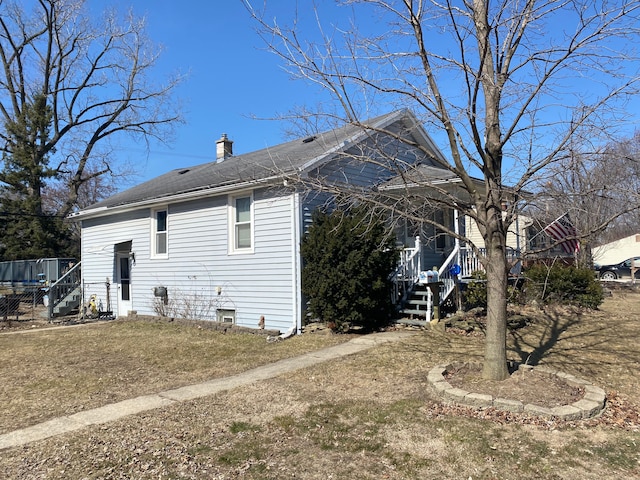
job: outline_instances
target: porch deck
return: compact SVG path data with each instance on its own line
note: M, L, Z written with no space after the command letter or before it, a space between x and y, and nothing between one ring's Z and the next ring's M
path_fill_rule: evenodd
M425 270L422 265L422 243L419 237L415 237L415 247L403 248L399 265L393 276L394 282L393 298L399 312L411 318L418 317L427 322L432 320L434 312L438 312L439 307L446 301L460 284L472 281L474 272L484 272L485 270L480 258L485 253L485 249L479 249L477 254L470 248L462 245L458 242L439 268L431 270ZM520 273L519 253L511 250L509 256L515 266L512 270L515 276ZM439 286L434 295L434 288L423 288L431 283L435 283Z

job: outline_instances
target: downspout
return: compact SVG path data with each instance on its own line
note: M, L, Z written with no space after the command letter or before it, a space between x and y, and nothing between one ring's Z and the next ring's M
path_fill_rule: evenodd
M517 209L515 213L516 235L516 250L518 255L521 256L522 252L521 251L521 246L520 237L522 233L520 229L519 215L517 211Z
M302 224L301 219L300 201L298 193L293 193L291 197L291 261L292 274L291 276L292 312L292 323L290 327L286 332L274 337L268 336L266 342L280 341L291 337L301 331L301 256L300 252L301 232L300 225Z
M454 242L454 247L457 253L457 257L456 262L459 266L461 264L460 249L460 242L459 237L460 233L459 216L459 210L454 208L453 212L454 216L454 231L456 235Z
M285 333L281 335L281 338L287 338L301 331L301 318L302 314L301 297L301 254L300 250L301 238L301 222L300 196L297 192L292 194L291 199L291 230L292 278L292 324L289 330Z
M459 211L456 207L454 210L454 231L456 235L454 242L455 247L457 254L456 262L460 267L462 264L461 258L460 243L460 222ZM457 275L454 277L456 282L455 287L456 301L457 305L456 306L457 310L462 311L462 299L460 289L459 280L459 276Z

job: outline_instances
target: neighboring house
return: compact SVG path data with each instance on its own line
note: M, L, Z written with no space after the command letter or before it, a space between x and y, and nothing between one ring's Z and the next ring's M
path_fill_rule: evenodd
M523 254L527 249L527 231L533 221L524 214L518 214L511 224L507 232L507 237L506 241L508 249L515 253ZM484 247L484 241L477 225L474 220L469 217L465 217L465 227L466 237L477 246Z
M402 169L417 164L433 167L433 162L412 143L420 145L439 158L444 158L411 112L398 111L368 121L376 129L401 133L409 142L401 142L387 135L351 125L247 154L232 156L231 142L224 135L217 143L217 160L209 163L175 170L115 195L73 215L82 227L82 277L85 298L95 294L98 303L120 317L131 313L197 318L232 322L240 326L257 328L259 323L270 329L295 332L301 327L304 310L300 284L301 274L300 242L313 210L327 199L323 196L295 190L285 181L290 175L326 178L368 189L385 183ZM379 161L366 163L357 160L363 153ZM386 155L380 156L381 144Z
M592 252L594 264L599 265L614 265L633 257L640 257L640 233L639 233L596 247L592 248Z

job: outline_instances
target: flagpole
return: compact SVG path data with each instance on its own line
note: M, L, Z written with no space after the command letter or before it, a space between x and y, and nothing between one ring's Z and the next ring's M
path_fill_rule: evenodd
M532 237L528 239L528 243L532 242L535 238L543 233L545 233L545 229L550 225L551 225L559 220L565 216L568 215L569 211L568 210L563 214L561 215L552 222L550 222L547 226L543 228Z

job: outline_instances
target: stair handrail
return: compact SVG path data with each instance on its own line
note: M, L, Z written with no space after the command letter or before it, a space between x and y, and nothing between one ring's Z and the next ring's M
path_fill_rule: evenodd
M441 283L440 288L440 303L444 302L452 291L453 291L456 285L456 276L460 274L454 274L452 267L457 264L459 265L460 257L460 247L457 243L456 245L442 265L438 270L438 279Z
M81 284L81 272L80 270L81 262L79 262L74 265L57 280L48 287L48 320L51 321L55 307L65 300L67 296Z
M393 287L392 300L394 304L402 303L407 298L411 288L418 281L421 268L421 253L422 247L420 237L416 235L414 247L405 247L400 252L400 260L396 269L392 274Z

